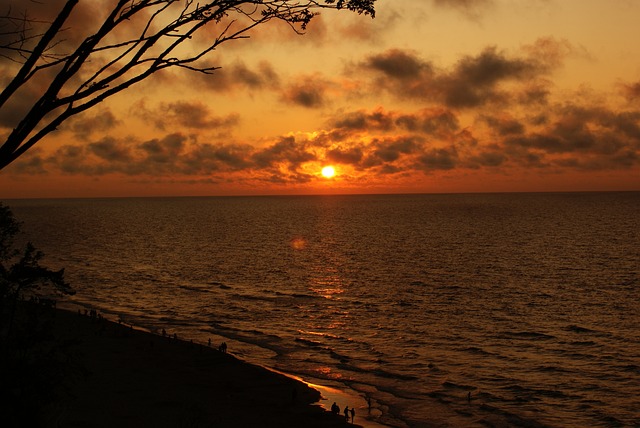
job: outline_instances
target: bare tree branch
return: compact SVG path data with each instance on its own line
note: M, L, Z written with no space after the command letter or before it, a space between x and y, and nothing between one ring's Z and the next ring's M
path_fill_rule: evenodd
M0 30L9 35L8 42L0 43L0 56L15 62L23 58L22 65L13 78L0 94L0 110L25 87L33 81L46 82L46 89L14 128L0 148L0 170L8 165L69 118L90 108L110 97L149 77L160 70L172 67L210 74L220 67L200 64L203 60L224 42L248 38L248 31L273 19L285 22L301 34L319 9L345 9L374 16L374 0L209 0L199 3L194 0L117 0L97 30L83 39L73 49L68 41L61 39L63 28L80 0L67 0L62 9L44 32L38 30L45 22L28 19L28 14L11 15L11 11L0 17ZM218 29L207 44L199 44L196 36L209 28Z

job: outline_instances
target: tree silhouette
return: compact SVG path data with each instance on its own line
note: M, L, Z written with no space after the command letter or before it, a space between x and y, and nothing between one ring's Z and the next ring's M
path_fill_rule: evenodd
M64 280L64 270L54 271L40 265L43 255L29 242L22 247L15 244L16 238L20 231L20 225L9 208L0 203L0 378L2 382L0 386L0 412L4 426L40 426L39 419L47 404L55 399L57 390L68 377L71 368L65 344L58 342L52 334L52 329L55 313L51 308L51 299L40 299L39 303L22 300L42 294L49 297L55 292L70 293L74 292Z
M39 251L35 247L31 242L27 242L22 250L15 245L15 238L20 232L20 224L15 218L10 208L0 203L0 339L6 336L10 336L14 319L17 301L23 299L36 296L44 286L44 293L47 297L57 293L68 294L74 294L73 290L64 279L64 269L57 271L53 271L45 267L41 266L40 262L44 255Z
M57 16L49 22L30 17L27 12L15 13L10 9L0 16L0 55L5 62L17 65L14 76L0 94L0 114L11 108L11 100L29 98L31 107L22 114L0 148L0 170L8 165L69 118L90 108L161 70L173 67L204 73L213 73L218 67L207 64L208 55L226 41L248 38L248 31L271 20L279 20L287 23L299 34L321 9L344 9L374 17L374 0L262 0L258 1L220 0L114 0L102 3L111 4L112 8L105 17L97 19L92 29L85 34L77 34L82 29L75 27L66 27L80 0L65 0ZM33 7L37 3L50 9L54 0L29 3ZM86 21L83 26L91 27ZM38 91L33 88L45 88Z

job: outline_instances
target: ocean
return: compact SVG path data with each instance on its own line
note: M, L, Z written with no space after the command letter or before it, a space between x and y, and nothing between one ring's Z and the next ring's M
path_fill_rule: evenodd
M395 427L465 426L640 427L640 196L638 192L611 193L311 196L18 200L3 200L23 224L24 235L46 254L44 265L66 269L66 278L78 292L66 302L73 307L95 308L110 317L156 332L163 330L200 343L227 341L230 351L242 358L322 385L346 386L371 399L372 413L379 423Z

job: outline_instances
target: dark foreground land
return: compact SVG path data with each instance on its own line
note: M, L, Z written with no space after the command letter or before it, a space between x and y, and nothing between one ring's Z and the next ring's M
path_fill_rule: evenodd
M44 346L37 345L25 354L26 362L30 359L29 354L35 352L45 356L44 363L10 365L5 360L3 369L10 377L17 376L21 388L1 391L14 400L2 400L12 408L3 408L6 426L16 426L75 427L346 427L344 418L329 413L315 403L321 398L319 392L298 381L242 361L231 355L205 346L151 334L94 316L88 316L25 302L19 310L25 313L16 319L35 319L48 330ZM48 354L55 355L55 362L47 362Z

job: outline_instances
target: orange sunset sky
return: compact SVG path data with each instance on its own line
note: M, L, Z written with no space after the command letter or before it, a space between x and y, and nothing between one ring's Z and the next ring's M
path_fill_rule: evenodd
M208 60L222 68L210 76L184 70L165 71L72 119L0 173L0 198L298 194L403 193L640 190L640 0L377 0L375 19L345 11L323 11L300 37L283 23L271 22L253 31L250 39L224 43ZM105 0L84 2L68 31L78 31L99 17ZM15 111L2 111L0 133L4 138L15 125ZM5 61L0 77L5 85L14 67ZM329 164L335 168L335 177L324 177L320 170Z

